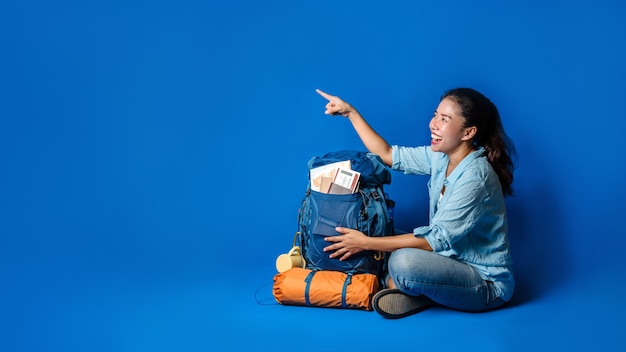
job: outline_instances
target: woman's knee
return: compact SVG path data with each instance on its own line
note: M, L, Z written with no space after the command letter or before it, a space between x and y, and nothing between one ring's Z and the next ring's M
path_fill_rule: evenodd
M423 250L412 248L402 248L393 252L389 258L388 267L389 278L392 283L387 282L388 287L395 287L412 292L415 288L408 288L411 286L422 280L422 275L428 272L423 270L427 258L424 257L425 254L430 254L432 253Z
M414 270L414 268L419 268L423 264L426 259L425 256L433 253L424 250L413 248L402 248L393 252L390 256L388 264L389 270L391 272L405 272Z

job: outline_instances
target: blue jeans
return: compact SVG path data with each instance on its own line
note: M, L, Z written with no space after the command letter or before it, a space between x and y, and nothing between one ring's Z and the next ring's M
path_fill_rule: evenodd
M497 308L506 302L497 296L492 282L484 280L472 266L461 261L424 250L412 248L403 248L395 251L390 255L388 263L388 275L393 281L397 288L407 295L415 296L424 295L436 303L457 310L473 312L485 311Z

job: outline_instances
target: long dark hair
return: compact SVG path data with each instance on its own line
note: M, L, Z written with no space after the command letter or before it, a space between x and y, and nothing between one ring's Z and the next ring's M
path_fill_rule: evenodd
M485 148L488 160L494 169L498 176L505 196L511 196L513 193L512 187L514 166L513 158L517 157L514 145L505 132L501 121L499 112L495 105L486 97L476 90L469 88L457 88L446 91L440 99L450 98L459 105L461 114L465 120L464 127L470 127L475 126L477 129L473 142L475 146L481 146Z

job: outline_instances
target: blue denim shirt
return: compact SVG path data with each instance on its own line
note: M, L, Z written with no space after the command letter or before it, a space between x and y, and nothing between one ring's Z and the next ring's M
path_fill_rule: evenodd
M486 157L484 148L479 148L466 156L447 178L446 171L449 159L446 154L432 151L431 146L415 147L392 146L392 169L402 171L406 174L431 175L428 184L430 201L429 214L430 225L414 228L415 237L424 237L436 253L460 260L474 267L484 279L493 282L497 296L506 301L511 299L515 285L512 269L512 260L509 249L508 232L505 202L499 179ZM444 185L446 190L442 198L441 191Z

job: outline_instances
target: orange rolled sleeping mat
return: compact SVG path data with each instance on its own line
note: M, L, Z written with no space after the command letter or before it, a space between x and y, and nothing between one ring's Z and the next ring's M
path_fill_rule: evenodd
M343 272L326 270L313 270L296 267L274 275L273 295L278 303L286 305L295 305L319 307L346 308L368 310L372 310L371 298L379 290L379 283L376 275L367 273L349 274Z

